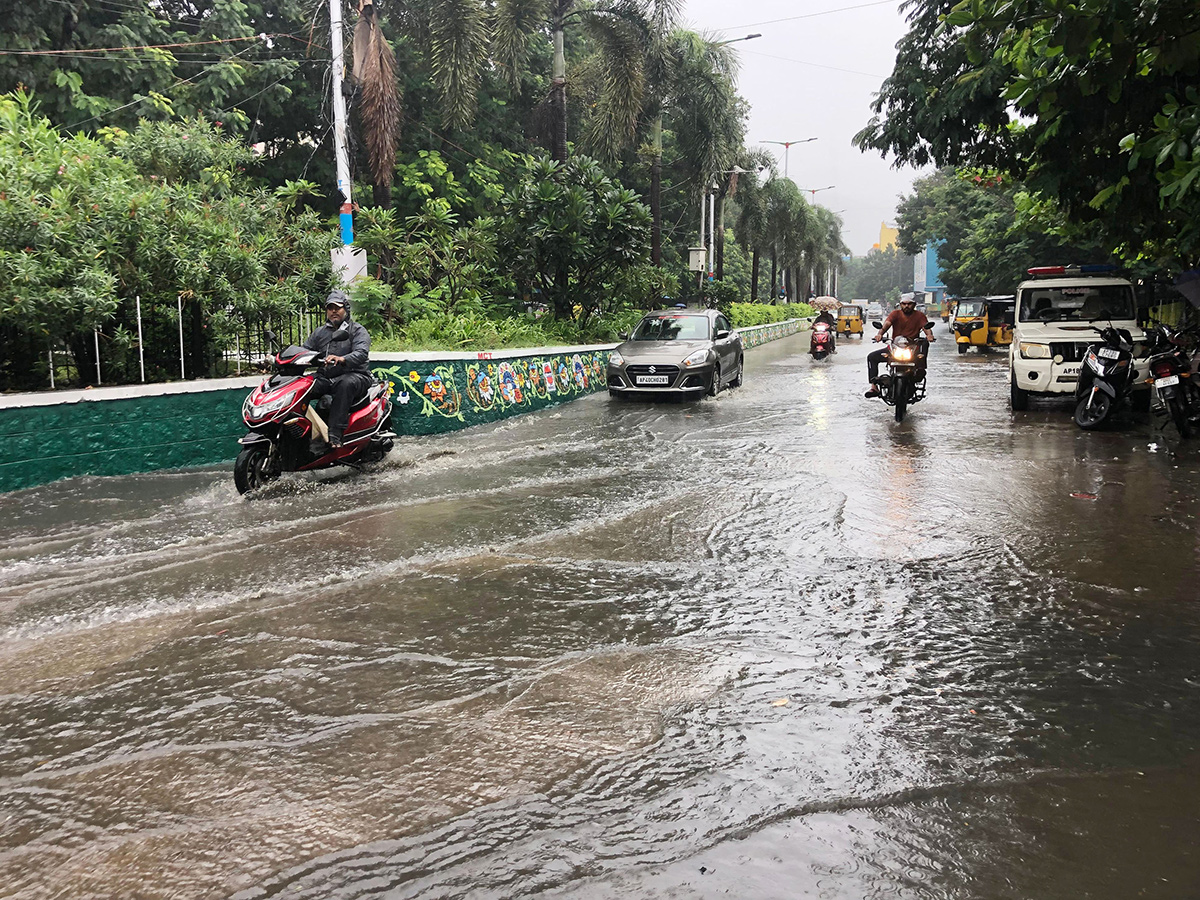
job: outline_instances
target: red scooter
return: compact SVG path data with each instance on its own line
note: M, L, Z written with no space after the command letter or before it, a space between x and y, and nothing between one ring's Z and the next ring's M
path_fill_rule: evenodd
M258 489L285 472L314 470L340 465L355 467L380 460L392 449L396 434L390 430L391 400L391 383L382 378L370 384L364 395L354 403L341 447L331 448L326 441L325 422L315 408L321 402L309 403L309 397L326 354L297 346L291 346L275 355L273 373L248 396L243 406L243 417L251 431L238 441L242 448L234 464L234 482L240 494Z
M813 325L810 341L810 354L813 358L818 360L826 358L835 351L834 335L830 326L824 322L818 322Z

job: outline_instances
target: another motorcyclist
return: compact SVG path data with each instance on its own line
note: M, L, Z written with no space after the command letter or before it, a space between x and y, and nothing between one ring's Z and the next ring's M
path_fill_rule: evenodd
M903 337L915 342L920 338L923 332L928 342L934 342L933 325L923 312L917 311L915 298L909 295L902 297L899 306L888 315L873 338L873 342L882 342L888 331L891 331L894 337ZM879 397L879 391L876 382L880 364L888 359L888 350L886 346L869 354L867 359L869 390L863 395L868 398ZM925 376L925 359L918 361L917 379L921 381Z
M329 293L325 306L326 323L314 331L303 344L304 348L325 352L324 369L318 373L311 396L315 399L325 395L332 395L328 435L330 448L341 448L353 402L367 392L371 380L368 364L370 337L365 328L350 317L351 302L347 294L337 288Z
M830 352L836 352L836 329L837 321L828 310L824 310L813 320L813 328L818 324L824 324L828 326L830 338Z

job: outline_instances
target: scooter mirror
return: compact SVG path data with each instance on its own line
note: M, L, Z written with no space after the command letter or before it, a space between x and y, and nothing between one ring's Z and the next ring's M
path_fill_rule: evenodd
M275 333L271 330L267 329L264 333L268 345L277 345L277 337Z
M876 321L872 321L871 323L874 328L879 329L883 328L882 322Z

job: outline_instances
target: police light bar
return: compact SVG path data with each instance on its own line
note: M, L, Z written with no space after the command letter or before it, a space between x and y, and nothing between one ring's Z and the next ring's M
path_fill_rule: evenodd
M1050 266L1034 267L1027 270L1030 276L1107 274L1116 272L1117 266L1110 264L1091 264L1087 265Z

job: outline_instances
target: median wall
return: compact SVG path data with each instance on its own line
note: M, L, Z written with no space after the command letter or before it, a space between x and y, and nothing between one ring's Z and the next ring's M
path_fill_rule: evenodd
M0 461L0 491L11 491L78 475L118 475L229 462L238 454L237 439L247 431L241 417L242 402L261 376L0 396L0 425L5 452ZM476 353L372 353L372 369L393 382L393 430L402 435L437 434L490 422L553 405L606 388L605 372L610 345L531 349ZM809 327L807 319L741 329L745 347L751 348Z

